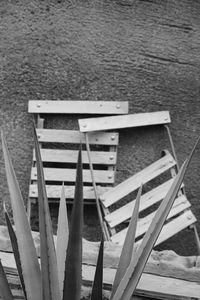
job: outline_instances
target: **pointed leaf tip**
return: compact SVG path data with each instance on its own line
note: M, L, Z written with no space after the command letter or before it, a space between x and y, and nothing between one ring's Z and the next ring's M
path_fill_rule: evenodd
M65 273L63 295L63 299L67 299L80 300L82 279L82 242L83 220L83 191L82 172L82 168L81 151L79 151L76 176L75 193L71 218L71 221L69 233L69 238L65 266Z
M104 241L103 237L102 237L99 249L99 251L96 268L94 280L92 290L91 300L102 300L103 281L103 259L104 245Z
M15 260L19 276L23 292L24 292L25 299L27 299L26 287L25 286L23 272L20 257L19 249L16 235L12 225L4 203L4 211L6 222L11 243Z
M12 297L11 289L10 289L8 281L2 265L1 260L0 261L0 295L3 300L14 300L13 295Z
M134 261L132 260L113 297L113 300L117 300L124 299L129 300L134 291L137 285L142 273L152 249L161 231L162 227L173 204L175 198L179 190L189 163L191 159L187 159L183 164L174 180L172 185L167 194L160 205L156 213L154 218L151 223L148 230L145 235L138 250L137 250Z
M58 273L60 290L61 296L63 292L64 277L65 271L65 265L67 249L68 245L69 231L68 221L67 208L65 196L64 182L61 190L61 195L59 208L58 219L57 240L56 254L57 254Z
M41 287L40 272L40 268L37 255L32 236L30 226L28 221L23 199L21 193L19 186L12 163L8 149L3 134L2 135L2 146L7 180L12 208L14 221L16 230L16 234L19 250L22 269L24 274L27 274L24 278L27 293L29 300L37 299L41 299Z
M41 267L41 271L43 286L42 284L43 294L44 300L60 300L60 293L58 275L57 261L55 247L53 237L52 223L51 221L49 208L47 196L46 191L45 181L43 169L43 163L41 157L40 149L37 137L35 131L34 135L35 151L36 156L37 174L38 197L39 209L39 227L40 235Z
M112 299L129 265L132 259L135 252L134 249L135 237L137 225L139 210L140 201L142 190L142 183L138 191L131 219L128 228L123 247L121 253L118 266L113 285L112 289L111 298Z

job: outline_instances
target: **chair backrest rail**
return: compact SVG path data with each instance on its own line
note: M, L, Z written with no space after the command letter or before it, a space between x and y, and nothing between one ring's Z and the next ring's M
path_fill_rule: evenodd
M159 112L143 113L133 114L118 116L105 117L91 118L79 119L79 123L80 131L83 132L99 131L106 130L121 129L126 128L130 128L146 126L155 125L167 124L171 122L170 118L169 111L161 111Z
M70 150L50 149L46 149L42 148L41 151L41 157L43 162L65 163L72 163L76 164L77 163L78 155L78 150ZM91 151L91 157L93 164L110 165L115 165L117 157L116 152L102 151ZM82 151L82 163L85 164L89 164L88 155L87 151ZM36 158L35 155L35 151L33 151L33 159L35 162Z
M108 114L128 114L128 101L94 101L64 100L60 101L60 100L55 101L51 100L33 100L29 101L28 112L35 114L98 114Z
M44 175L45 181L69 182L74 182L75 184L76 176L76 169L70 169L48 168L44 168ZM95 179L96 183L102 183L113 184L114 182L114 171L100 170L94 170ZM91 173L89 169L87 170L83 170L83 173L84 183L92 183ZM33 167L31 173L31 180L37 180L37 171L36 167Z
M85 136L85 135L76 130L72 130L52 129L36 129L39 142L42 143L60 143L79 144L81 140L82 145L86 143ZM115 132L101 132L95 133L93 132L88 135L89 141L90 144L99 145L104 145L117 146L119 141L119 134Z
M46 185L47 197L53 199L60 199L62 186L60 185ZM84 199L90 199L94 200L95 198L94 190L92 186L83 186L83 195ZM75 186L73 185L65 185L64 187L65 193L65 197L68 199L74 199ZM38 192L37 185L35 184L31 184L30 186L29 193L29 197L32 198L37 198L38 196ZM113 187L106 186L106 187L101 186L97 186L97 189L99 194L104 192L108 190Z

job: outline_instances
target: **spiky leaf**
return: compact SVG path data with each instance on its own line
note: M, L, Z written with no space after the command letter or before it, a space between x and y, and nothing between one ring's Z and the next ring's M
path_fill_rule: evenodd
M80 300L81 290L82 274L81 276L82 262L82 240L83 218L83 192L82 173L82 169L81 148L79 151L77 169L76 177L75 194L72 213L69 234L69 238L66 258L65 267L65 274L63 296L63 300L67 299Z
M104 242L103 237L100 244L100 246L99 251L96 268L94 280L92 289L91 300L102 300L103 281L103 256L104 246Z
M57 245L56 250L57 256L58 272L60 291L61 296L63 292L65 265L66 255L68 243L69 233L68 222L67 209L65 197L64 183L62 186L60 202L58 218L57 240Z
M0 259L0 295L2 300L12 300L14 299L11 292L7 278L2 265L2 264Z
M41 274L37 256L36 251L33 240L29 223L27 217L22 197L17 179L14 170L6 143L2 132L2 145L4 157L6 173L10 196L13 214L13 217L16 230L16 235L19 249L21 265L22 266L24 281L28 300L41 300L42 296L41 281Z
M114 295L113 300L129 300L135 290L152 249L158 237L164 223L167 217L175 199L182 183L184 176L195 149L199 141L199 138L193 149L189 157L186 161L182 166L177 175L171 187L166 196L159 207L153 220L141 243L140 247L136 253L135 258L131 261L130 265L127 270Z
M9 217L4 202L4 212L6 221L9 234L13 251L14 256L18 272L22 288L24 293L25 299L27 299L27 298L24 281L22 269L21 265L20 256L17 240L15 232L13 228Z
M44 176L43 171L43 167L41 157L40 150L35 128L34 129L34 140L36 157L37 173L38 198L39 204L39 220L40 242L41 269L42 279L42 284L43 300L60 300L60 294L58 278L57 260L56 255L55 247L53 238L53 234L47 197Z
M133 212L131 219L126 236L123 247L121 253L118 266L113 285L112 289L111 300L115 293L130 263L132 258L133 258L133 254L135 238L139 209L140 200L141 196L142 188L142 185L138 191L138 193L135 202L135 204Z

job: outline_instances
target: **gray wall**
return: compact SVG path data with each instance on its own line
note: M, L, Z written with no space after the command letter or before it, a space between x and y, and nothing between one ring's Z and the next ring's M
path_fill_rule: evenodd
M130 113L145 112L160 110L169 110L172 118L171 128L179 162L182 163L190 151L199 133L200 123L199 113L200 105L199 101L200 27L200 2L195 0L169 1L122 0L54 1L23 1L1 1L1 17L0 21L2 41L0 51L0 65L1 69L0 86L0 123L7 140L24 198L27 198L33 140L32 136L31 119L27 112L28 99L62 99L115 100L130 101ZM120 131L120 141L117 182L121 181L159 157L162 148L169 148L166 132L161 128L154 128ZM185 179L186 190L195 214L199 218L198 227L200 233L200 201L199 172L200 168L199 157L200 149L197 150ZM195 248L192 235L185 231L162 247L175 248L178 253L195 253ZM1 176L0 193L1 201L9 198L3 166L2 150L0 145L0 170Z

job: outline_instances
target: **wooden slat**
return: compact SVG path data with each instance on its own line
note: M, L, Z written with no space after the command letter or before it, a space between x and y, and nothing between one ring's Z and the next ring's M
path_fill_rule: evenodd
M47 197L49 198L60 199L61 193L61 185L46 185ZM92 186L84 186L83 189L83 195L84 199L89 199L94 200L95 198L94 190ZM74 191L75 187L73 186L65 186L65 195L67 199L73 199L74 197ZM38 196L37 184L31 184L30 186L29 193L29 197L32 198L37 198ZM98 193L99 195L112 188L113 187L105 187L97 186Z
M167 218L168 221L171 218L176 216L191 206L190 202L188 201L184 195L182 195L175 200L173 205ZM156 213L156 211L155 211L150 214L149 214L145 217L140 219L138 223L138 228L136 233L136 237L138 237L144 234L148 229Z
M182 195L176 199L170 212L167 218L167 220L175 216L179 213L183 211L191 206L189 202L186 198L185 195ZM149 214L145 217L138 220L138 224L136 232L136 238L144 234L147 230L149 226L155 215L156 211L153 212ZM120 238L120 236L124 236L126 234L127 230L127 228L126 228L120 232L119 232L115 235L119 237L116 238Z
M164 241L168 239L177 233L188 227L196 222L196 219L191 210L187 210L182 214L174 219L173 219L168 223L164 225L161 232L155 245L158 245ZM127 230L127 228L126 228L115 235L111 237L112 242L117 243L121 245L123 245ZM136 244L139 243L137 244L141 243L141 240L140 239Z
M169 111L162 111L158 112L146 113L132 114L119 116L103 117L95 118L79 119L79 123L80 131L83 132L97 131L118 129L136 127L155 125L166 124L170 123L170 118Z
M171 154L168 154L163 157L152 164L146 168L119 184L111 190L100 196L100 198L103 204L106 208L124 197L133 191L140 187L141 183L145 184L147 182L158 176L169 169L173 167L176 163Z
M78 155L78 151L76 150L67 150L47 149L41 149L41 153L42 161L45 162L69 163L77 163ZM91 159L93 164L110 165L115 165L116 163L116 152L96 151L91 151ZM89 164L87 151L82 151L82 160L83 164ZM36 160L35 155L35 150L33 153L33 158L34 162Z
M141 196L139 211L140 212L141 212L150 207L154 204L157 203L163 199L166 195L174 179L169 180ZM135 199L112 212L107 215L106 215L105 219L110 227L112 228L127 220L131 218L133 211L135 203Z
M44 168L44 176L46 181L50 181L69 182L75 182L76 174L76 170L74 169L69 169L49 168ZM113 184L114 182L114 171L94 170L94 174L96 183L104 183ZM85 183L92 183L91 174L90 170L83 170L83 179ZM31 180L37 180L37 171L35 167L33 167L31 171Z
M81 133L77 130L69 130L47 129L37 129L37 133L38 139L40 143L46 143L44 142L51 143L61 143L80 144L80 140L84 145L86 143L84 134ZM99 145L111 145L115 146L118 145L119 140L118 135L119 137L118 133L114 132L93 132L88 135L90 144Z
M37 113L42 114L40 113L49 114L127 114L128 112L128 102L126 101L121 102L117 101L72 101L68 100L64 101L59 101L37 100L31 100L33 101L29 101L28 112L31 113Z

